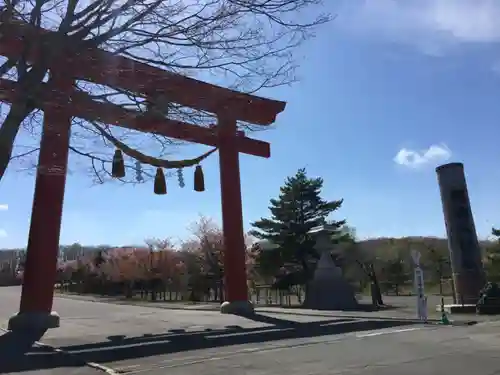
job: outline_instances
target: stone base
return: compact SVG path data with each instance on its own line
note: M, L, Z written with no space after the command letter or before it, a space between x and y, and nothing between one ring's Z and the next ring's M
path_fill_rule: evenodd
M304 308L319 310L357 311L360 307L356 298L355 292L353 288L346 280L341 277L333 277L330 279L320 279L310 282L303 305Z
M478 266L478 269L472 270L462 270L462 272L453 274L453 280L455 287L455 293L454 300L456 305L463 304L471 305L477 303L480 297L482 288L485 286L485 282L484 275L482 268Z
M9 319L8 326L8 330L15 331L44 331L48 329L56 328L60 327L60 319L59 315L55 312L48 313L40 312L27 312L23 313L19 313L13 316Z
M220 311L222 314L226 314L243 315L241 316L249 315L253 315L255 312L253 304L249 301L231 301L233 302L226 301L221 304Z
M476 314L476 305L474 304L446 304L448 305L444 305L444 311L449 314ZM441 305L437 305L436 310L437 312L441 312Z

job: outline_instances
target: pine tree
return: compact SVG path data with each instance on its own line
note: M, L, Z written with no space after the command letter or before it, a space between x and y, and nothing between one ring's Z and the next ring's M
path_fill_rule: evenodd
M310 277L312 268L319 256L314 248L314 239L307 233L314 227L325 224L330 224L339 229L339 235L343 234L340 229L345 225L345 220L339 221L328 220L329 215L341 207L343 200L331 201L324 200L321 196L321 191L323 184L323 178L308 178L305 169L299 169L295 175L286 179L285 183L280 189L279 198L270 200L271 218L263 218L251 224L254 229L249 233L259 239L267 241L275 247L273 249L260 252L256 260L259 272L267 276L277 276L278 271L284 269L289 273L300 274L301 281L296 279L288 282L289 285L302 284Z
M500 230L492 227L492 234L495 238L495 241L493 245L487 247L485 253L484 266L486 274L488 281L495 282L500 282Z

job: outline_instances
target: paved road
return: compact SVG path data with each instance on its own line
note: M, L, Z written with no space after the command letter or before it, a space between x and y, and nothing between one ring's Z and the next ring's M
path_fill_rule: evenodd
M47 374L87 374L81 365L83 361L101 364L119 373L154 375L165 374L174 375L181 374L218 375L222 372L262 375L326 374L399 375L456 373L454 375L491 375L500 372L500 323L493 322L467 327L443 327L415 325L404 321L320 315L286 315L277 313L260 313L254 319L224 315L215 312L170 310L137 306L117 305L57 298L54 307L62 315L62 327L48 332L39 341L63 349L64 353L58 353L49 348L32 349L22 362L26 364L30 361L47 370ZM0 288L0 317L5 322L18 304L19 288ZM16 369L31 374L35 370L34 366Z
M174 375L186 375L195 373L201 375L218 375L222 373L239 373L257 375L351 374L356 375L441 375L445 373L452 373L456 375L491 375L500 373L500 326L493 327L490 322L487 326L461 327L410 327L355 333L340 336L334 335L286 340L259 344L246 344L227 347L196 350L139 358L108 364L118 373L153 375L167 374ZM47 373L54 374L88 374L81 368L66 368L63 373L59 367ZM142 349L135 349L139 354Z
M486 330L463 328L444 328L426 329L410 331L409 327L404 331L382 334L378 331L371 336L366 333L341 337L330 336L305 340L296 340L274 344L270 347L254 346L246 346L230 351L203 356L198 353L198 357L171 359L154 367L128 367L133 373L181 375L194 373L212 375L228 372L265 375L278 374L296 375L311 374L407 375L469 374L490 375L500 371L499 337Z

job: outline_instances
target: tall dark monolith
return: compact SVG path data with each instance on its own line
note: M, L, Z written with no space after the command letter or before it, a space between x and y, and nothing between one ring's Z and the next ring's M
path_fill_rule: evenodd
M463 163L449 163L436 168L448 240L455 295L455 303L466 304L475 304L478 300L480 291L485 282L481 251L478 240L471 209L464 171Z

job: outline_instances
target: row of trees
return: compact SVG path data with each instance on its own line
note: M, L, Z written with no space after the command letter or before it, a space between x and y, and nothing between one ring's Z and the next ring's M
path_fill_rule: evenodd
M399 239L383 238L358 241L353 227L348 226L345 220L336 220L331 216L342 206L342 200L327 201L320 196L324 181L320 178L309 178L305 169L300 169L295 175L287 178L277 198L270 201L270 217L261 219L251 224L252 228L247 237L246 256L249 287L253 291L260 285L269 285L276 289L291 290L296 286L306 286L312 276L319 255L314 247L314 239L307 233L315 226L329 224L336 229L332 235L332 255L347 277L361 292L371 283L378 293L389 290L398 293L412 289L413 266L410 255L411 250L418 250L423 255L421 259L428 285L437 287L440 294L451 292L449 279L451 275L446 240L437 238L412 237ZM224 274L223 259L223 238L221 228L209 218L201 217L190 228L192 237L176 247L170 240L149 239L144 247L113 248L108 246L102 246L86 249L78 244L62 247L59 268L59 283L81 292L122 293L130 294L135 289L152 291L152 299L157 295L156 291L174 291L184 298L200 298L208 294L217 299L222 299ZM482 242L485 253L484 261L489 281L498 281L500 277L500 242ZM12 273L14 261L0 261L5 271ZM499 236L500 232L494 230L493 234Z
M37 49L42 42L47 56L56 56L68 46L102 48L169 71L198 78L222 77L215 82L249 93L293 82L297 65L293 55L297 47L332 17L321 13L321 0L302 0L192 1L134 0L123 2L96 0L92 2L39 0L6 0L0 7L0 34L5 34L10 23L23 22L34 28L42 27L54 31L56 39L26 40L27 46ZM446 247L442 239L382 239L358 242L354 230L343 220L335 220L330 216L342 206L342 200L328 201L321 198L322 179L309 179L305 170L299 170L296 175L287 179L277 199L271 201L271 215L252 224L251 238L259 239L272 246L249 245L247 251L247 271L250 285L271 284L277 288L288 289L295 285L305 285L313 273L318 256L308 232L313 226L328 223L339 229L331 236L336 248L332 255L344 269L345 274L362 288L369 282L398 288L411 280L410 248L421 250L430 281L435 282L449 276ZM149 240L144 248L116 248L105 246L89 249L76 244L62 249L59 277L65 284L89 288L132 290L135 285L160 285L192 291L209 287L220 291L224 272L221 261L222 238L220 228L208 219L202 218L195 226L192 239L176 247L168 240ZM0 60L0 77L17 81L19 90L16 102L10 105L0 104L0 181L14 159L24 169L31 169L36 163L41 123L39 93L48 72L45 60L32 61L27 52L18 57ZM158 160L171 151L174 141L168 138L129 131L105 128L103 137L98 123L74 119L70 152L79 159L71 168L80 167L83 161L96 182L101 183L109 179L113 150L108 137L125 142L130 148L154 153ZM148 110L143 97L102 87L86 82L77 82L77 89L100 101L107 101L140 113ZM163 110L165 117L201 125L211 124L214 116L170 103ZM22 270L22 251L10 252L0 252L0 275L7 278ZM126 168L139 173L122 182L142 183L154 175L148 164L149 157L127 159ZM494 244L486 250L485 261L491 277L500 276L499 263Z
M211 294L213 298L221 299L223 286L223 238L221 229L212 219L202 216L190 226L192 237L177 246L170 239L147 239L144 247L124 247L116 248L105 246L85 248L77 244L62 248L58 266L58 276L57 283L66 290L82 293L123 294L130 296L137 290L149 293L154 300L159 293L167 291L175 292L178 298L200 299L203 294ZM251 273L253 256L249 253L252 247L248 246L247 271ZM22 278L22 268L23 262L21 255L16 274L18 278ZM15 263L11 261L11 266L3 269L12 271ZM4 265L10 264L4 261Z
M167 71L199 79L211 78L211 83L254 94L262 89L295 83L297 63L294 53L301 44L313 36L319 26L333 18L324 13L321 0L172 1L158 0L133 0L122 2L111 0L80 1L76 0L6 0L0 6L0 34L8 38L12 24L27 24L26 30L47 29L52 31L39 39L27 31L23 37L26 47L20 56L5 58L0 55L0 78L17 82L16 100L9 104L0 102L0 180L4 177L8 167L16 166L24 170L34 169L38 158L42 119L43 99L40 95L44 84L53 77L47 60L64 60L63 51L83 51L89 48L100 48ZM220 264L221 237L219 228L205 222L211 228L202 237L194 235L195 239L176 248L167 240L150 240L145 248L112 248L103 246L93 251L81 251L79 246L72 246L73 256L62 251L60 277L89 281L127 284L131 280L160 280L164 283L178 284L182 278L173 275L189 275L188 285L195 285L198 273L205 280L222 280L223 270ZM153 179L155 169L150 164L166 164L165 158L179 142L156 134L147 134L115 127L111 129L98 121L86 121L73 117L70 145L73 163L68 169L74 171L83 167L97 184L110 180L114 148L113 144L120 142L133 151L125 161L125 169L134 172L120 182L140 183ZM166 103L165 98L141 95L79 80L74 89L97 101L111 103L141 115L148 114L202 126L213 125L215 114L188 108L179 103ZM22 268L22 251L17 251L0 264L2 279L7 279ZM31 50L42 51L40 59L32 59ZM247 131L253 130L248 124L239 124ZM120 74L108 70L105 75ZM3 251L0 258L10 254Z

